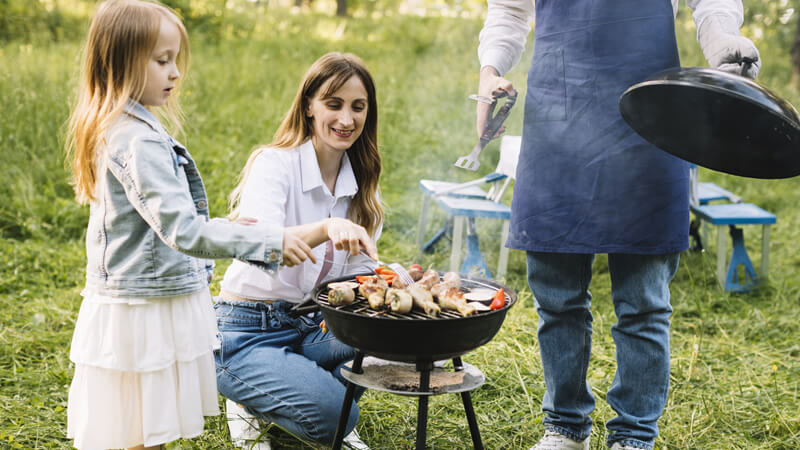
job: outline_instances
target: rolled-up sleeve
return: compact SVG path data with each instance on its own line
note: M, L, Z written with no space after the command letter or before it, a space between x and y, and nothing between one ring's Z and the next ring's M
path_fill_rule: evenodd
M743 5L741 0L687 0L687 4L693 12L693 19L699 34L704 22L708 17L717 16L720 20L731 32L736 31L740 28L743 22Z
M258 223L254 225L242 225L223 219L209 219L204 215L198 214L192 197L179 177L184 176L181 171L177 171L169 144L156 138L138 137L131 140L124 148L110 152L108 166L110 171L123 187L127 198L142 218L165 244L171 248L194 257L210 259L231 257L254 263L267 271L275 271L282 258L283 227L267 223Z
M488 0L488 10L484 25L479 37L478 57L482 67L489 66L495 67L501 76L511 70L520 60L534 15L533 0Z

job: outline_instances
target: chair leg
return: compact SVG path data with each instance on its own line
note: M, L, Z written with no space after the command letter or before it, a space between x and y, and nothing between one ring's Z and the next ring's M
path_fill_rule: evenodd
M453 233L452 248L450 264L450 271L457 272L459 271L459 262L461 258L461 248L465 224L465 217L461 216L456 216L453 220Z
M504 221L503 225L501 238L500 243L500 249L498 261L497 276L497 280L503 280L506 272L509 253L509 249L505 245L508 239L510 225L510 221Z
M724 231L724 226L717 226L717 277L721 287L725 289L726 267L726 237Z
M428 210L430 202L430 197L425 193L421 193L421 208L418 222L417 235L417 248L423 249L423 245L426 227L427 223L427 218Z
M727 274L725 286L725 291L740 292L745 292L751 290L758 282L758 277L746 250L744 243L743 230L734 226L730 226L730 233L732 241L732 252ZM742 280L739 276L739 265L744 268L744 276Z
M475 218L468 218L466 246L467 248L465 257L460 272L466 274L470 274L477 272L487 278L492 278L491 273L480 251L478 236L475 227Z
M760 276L764 279L768 278L769 264L769 252L770 230L770 225L762 225L762 238L761 261L761 271Z

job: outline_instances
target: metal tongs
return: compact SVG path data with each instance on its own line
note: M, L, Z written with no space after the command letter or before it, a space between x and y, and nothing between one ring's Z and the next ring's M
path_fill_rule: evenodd
M454 166L468 170L475 171L481 166L478 157L483 148L493 139L508 115L516 100L517 95L516 92L512 95L504 91L499 91L492 98L475 95L469 95L470 99L489 104L490 105L485 128L478 142L470 154L457 159ZM497 103L497 99L507 97L506 101L494 116L492 115Z

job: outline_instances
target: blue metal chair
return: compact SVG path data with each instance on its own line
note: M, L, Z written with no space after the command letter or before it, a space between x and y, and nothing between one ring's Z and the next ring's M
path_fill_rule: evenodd
M437 242L450 231L452 231L452 251L450 261L450 270L465 273L479 272L484 276L492 278L491 273L481 253L475 225L475 218L499 219L503 221L497 270L497 278L502 278L505 274L508 257L508 249L504 246L508 236L510 208L501 202L504 193L516 174L516 167L521 144L521 136L503 136L500 145L500 158L495 171L478 179L463 183L456 183L422 179L419 183L422 192L421 207L418 225L417 244L422 251L430 251ZM435 201L448 215L444 225L429 239L425 242L425 233L431 200ZM466 254L460 269L461 249L466 227ZM484 191L479 185L490 184L490 190Z

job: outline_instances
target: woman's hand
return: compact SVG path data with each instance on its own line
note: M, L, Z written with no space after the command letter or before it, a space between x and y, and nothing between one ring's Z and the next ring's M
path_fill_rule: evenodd
M369 257L375 260L378 259L377 249L371 238L363 227L343 218L329 218L326 223L326 233L328 237L332 242L336 250L346 250L352 255L357 255L363 248Z
M498 93L498 91L504 91L510 94L514 94L515 92L513 85L510 81L500 76L495 68L491 66L484 66L480 72L480 77L478 93L479 96L494 98ZM482 135L485 128L489 112L490 105L483 102L477 102L477 119L476 126L478 137ZM506 129L503 124L494 137L500 136Z
M303 263L307 259L311 259L312 263L317 263L311 247L302 239L302 231L297 229L289 228L285 228L284 233L282 250L283 256L283 266L290 267Z

